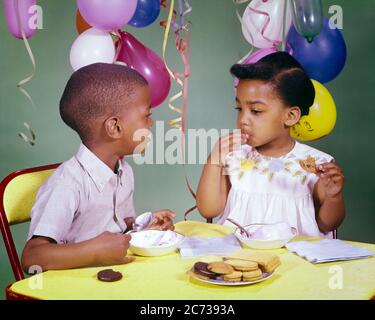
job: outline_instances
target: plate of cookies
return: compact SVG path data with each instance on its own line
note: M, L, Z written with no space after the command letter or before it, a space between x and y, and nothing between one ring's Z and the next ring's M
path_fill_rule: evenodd
M200 281L217 285L232 286L237 286L254 284L269 279L274 273L274 271L269 272L265 272L258 263L254 261L232 258L226 258L221 261L215 261L208 263L201 261L196 262L190 271L191 276Z

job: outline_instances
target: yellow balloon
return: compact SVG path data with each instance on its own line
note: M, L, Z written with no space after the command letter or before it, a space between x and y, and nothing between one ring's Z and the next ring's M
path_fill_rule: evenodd
M299 122L291 128L290 132L292 137L301 141L310 141L319 139L330 134L335 126L337 116L335 103L329 91L320 83L312 79L316 94L314 104L310 108L308 116L302 116Z

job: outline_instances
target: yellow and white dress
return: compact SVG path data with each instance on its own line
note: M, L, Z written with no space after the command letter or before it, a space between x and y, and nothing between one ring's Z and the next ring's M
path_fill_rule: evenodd
M219 220L219 224L232 225L226 218L231 218L243 225L262 223L286 222L292 227L296 228L299 234L310 236L320 236L332 239L332 232L325 234L321 233L316 222L313 195L314 187L319 178L315 173L308 172L301 166L300 161L314 158L316 165L333 161L333 157L321 151L296 141L294 148L287 154L278 158L263 156L254 148L248 145L243 145L240 150L227 154L226 171L230 178L231 186L228 196L226 206Z

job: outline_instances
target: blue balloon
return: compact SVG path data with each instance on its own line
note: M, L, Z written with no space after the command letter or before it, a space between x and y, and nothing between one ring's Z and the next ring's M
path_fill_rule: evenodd
M138 2L135 14L132 18L128 23L130 25L134 27L140 28L145 27L153 23L158 17L160 13L160 0L138 0Z
M294 26L292 26L287 36L287 45L286 49L304 68L310 77L321 83L326 83L334 79L342 70L345 64L347 55L347 48L342 34L339 29L330 29L328 18L325 17L323 29L314 39L312 43L309 43L303 36L299 35Z

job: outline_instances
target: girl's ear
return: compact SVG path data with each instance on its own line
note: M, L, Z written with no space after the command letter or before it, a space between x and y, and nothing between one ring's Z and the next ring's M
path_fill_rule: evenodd
M107 134L110 138L116 139L120 138L123 131L123 129L121 126L120 119L117 117L111 117L107 119L106 119L104 123L104 127Z
M285 126L290 127L294 126L300 120L301 116L301 112L300 108L296 106L292 106L287 109L286 114L285 120L284 122Z

